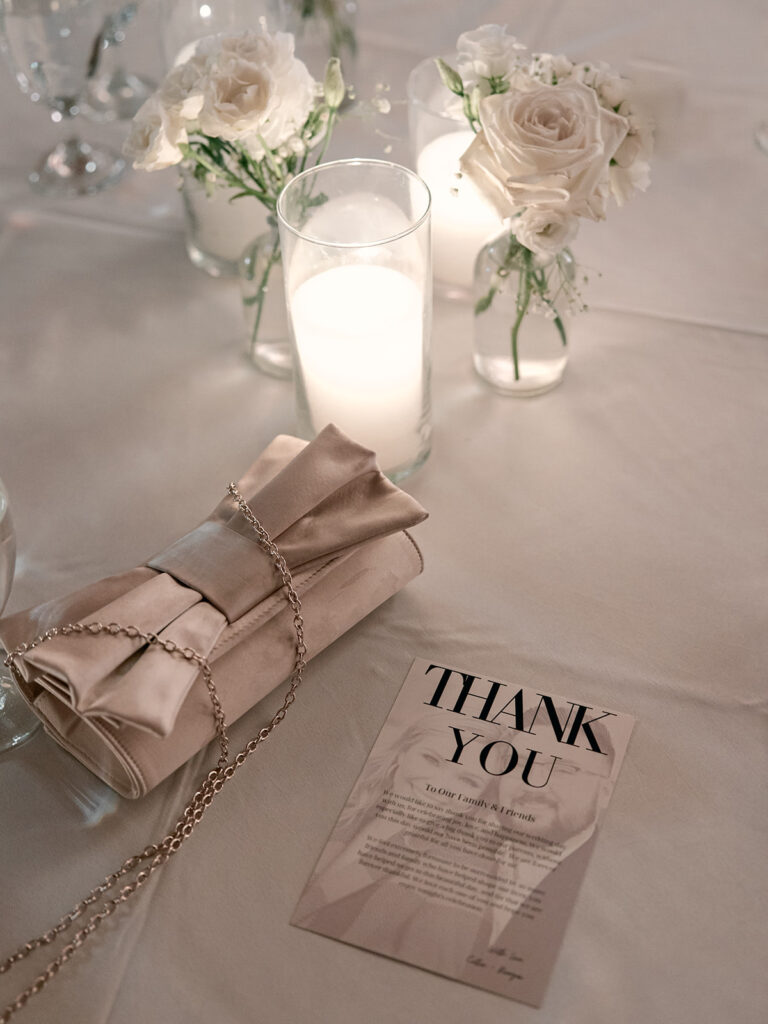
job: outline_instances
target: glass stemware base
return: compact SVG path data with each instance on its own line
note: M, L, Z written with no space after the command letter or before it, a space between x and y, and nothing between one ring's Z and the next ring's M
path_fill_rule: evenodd
M61 196L87 195L100 191L118 181L126 168L126 162L120 155L105 147L94 147L75 136L56 145L42 160L35 171L29 177L30 184L35 191L48 195Z
M32 711L18 691L10 676L5 669L0 668L0 753L23 743L31 737L40 725L40 721ZM4 654L0 648L0 655Z

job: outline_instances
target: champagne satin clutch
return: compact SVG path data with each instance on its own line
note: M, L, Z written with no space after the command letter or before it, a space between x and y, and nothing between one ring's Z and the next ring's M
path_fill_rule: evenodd
M294 655L293 619L272 563L255 541L250 527L229 497L224 499L204 522L142 566L102 580L72 594L0 621L0 639L9 651L60 623L96 621L128 625L197 652L210 663L227 722L235 721L290 674ZM407 531L428 515L418 503L380 474L373 453L351 441L330 425L311 443L280 435L268 446L237 486L286 561L301 600L308 657L319 652L418 574L423 568L420 552ZM84 633L57 637L21 655L14 663L19 687L51 736L121 795L133 798L144 795L215 737L210 698L195 662L169 656L132 636Z

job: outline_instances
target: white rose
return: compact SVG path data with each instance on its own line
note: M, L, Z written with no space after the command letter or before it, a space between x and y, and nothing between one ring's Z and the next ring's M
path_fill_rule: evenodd
M160 87L158 94L161 102L168 111L186 121L197 121L203 102L203 93L202 84L207 62L203 56L194 56L186 62L176 65L167 75Z
M142 106L134 117L129 135L124 144L123 151L126 156L133 160L133 168L149 171L163 169L181 162L184 157L179 145L187 142L188 138L181 120L166 109L157 96L152 96Z
M513 228L517 240L541 259L547 260L553 257L574 239L578 230L578 217L555 210L545 210L530 206L514 221Z
M269 148L277 148L302 127L314 103L315 84L305 65L294 56L294 42L292 34L259 31L221 40L218 51L210 62L202 84L203 101L199 116L201 131L232 142L254 134L261 135Z
M502 216L508 216L514 209L531 205L599 219L604 215L603 203L595 200L600 198L602 185L607 182L609 163L627 133L627 119L600 106L595 91L578 82L568 80L555 86L537 85L525 92L514 90L482 99L479 105L481 129L461 159L461 168L495 204Z
M506 26L488 24L460 35L457 44L458 57L457 64L458 71L465 83L475 84L481 79L507 76L515 64L517 51L526 49L515 37L507 34Z

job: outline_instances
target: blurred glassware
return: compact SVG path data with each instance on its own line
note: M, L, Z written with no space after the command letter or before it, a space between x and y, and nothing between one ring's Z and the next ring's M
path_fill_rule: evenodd
M115 58L111 56L125 42L127 31L136 20L140 5L138 0L123 5L116 13L107 15L102 28L100 49L94 49L93 69L89 75L88 87L82 112L91 120L101 122L131 119L156 88L154 80L144 75L128 71L122 63L115 63Z
M19 693L8 671L2 664L6 653L0 646L0 752L16 746L28 739L40 725L40 721L29 708L26 702ZM6 491L0 479L0 614L3 609L10 594L15 566L16 546L15 532Z
M194 45L200 39L211 35L226 34L236 34L258 26L260 18L265 18L270 31L284 30L286 26L285 0L202 0L162 0L162 48L166 71L191 56Z
M286 0L287 29L295 35L297 56L304 61L315 78L321 80L328 57L339 57L346 82L354 83L358 46L356 32L356 25L358 6L356 0Z
M0 46L21 90L34 102L44 101L50 109L52 120L58 124L80 113L92 68L98 64L105 18L121 6L118 0L0 0ZM28 180L35 190L48 195L80 195L94 193L116 182L125 170L126 162L120 155L105 147L96 147L71 134L44 156Z

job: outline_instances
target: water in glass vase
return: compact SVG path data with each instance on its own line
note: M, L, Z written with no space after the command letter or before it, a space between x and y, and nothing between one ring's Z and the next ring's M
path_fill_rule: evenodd
M477 373L497 390L507 394L532 396L551 390L562 380L568 360L567 333L569 322L568 313L577 299L574 284L576 268L572 254L565 248L547 261L543 261L519 243L511 233L506 233L484 247L478 255L475 270L474 293L475 304L473 361Z
M268 230L254 239L246 246L239 263L240 286L248 338L248 355L255 366L268 375L283 378L292 377L293 363L286 313L284 279L279 236L276 226L272 225Z

